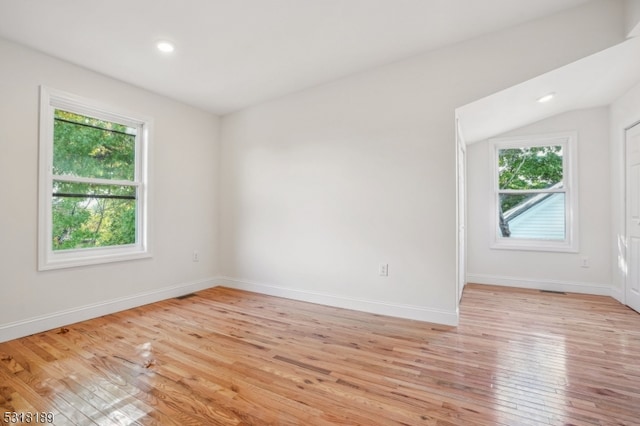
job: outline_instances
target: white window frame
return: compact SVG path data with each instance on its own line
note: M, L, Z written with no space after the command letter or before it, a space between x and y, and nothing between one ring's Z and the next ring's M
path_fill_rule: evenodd
M490 139L491 190L490 245L491 249L523 250L560 252L579 252L578 199L577 131L549 134L498 138ZM501 235L499 225L499 193L508 193L513 191L499 190L498 154L500 149L546 146L563 146L563 185L562 189L551 190L542 192L557 192L565 194L565 240L530 239L507 237Z
M39 165L38 270L45 270L92 265L151 257L149 172L150 166L149 143L153 125L152 118L127 112L117 108L61 91L41 86L40 91ZM52 228L53 155L54 115L55 109L59 109L136 128L137 132L135 145L135 175L133 184L136 188L136 240L134 244L105 247L59 250L53 251ZM83 178L63 177L64 180L82 182ZM114 184L112 180L104 183ZM92 183L100 183L93 179Z

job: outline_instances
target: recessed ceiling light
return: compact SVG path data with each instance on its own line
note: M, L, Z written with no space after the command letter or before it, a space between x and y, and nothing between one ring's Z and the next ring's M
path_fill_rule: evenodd
M537 99L537 102L542 103L543 103L547 102L551 100L555 97L555 93L549 93Z
M162 52L165 53L170 53L174 51L175 47L173 43L166 41L159 41L156 45L157 49Z

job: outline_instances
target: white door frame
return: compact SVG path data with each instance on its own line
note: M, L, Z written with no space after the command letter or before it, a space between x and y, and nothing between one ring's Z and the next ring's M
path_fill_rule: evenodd
M624 128L623 134L624 142L623 148L624 166L624 242L625 249L624 252L624 262L626 266L623 283L624 283L624 287L622 290L621 298L622 303L628 306L628 300L627 296L630 283L630 257L629 252L630 232L627 224L629 213L629 177L627 172L628 150L628 142L627 135L630 130L637 126L640 126L640 121L635 121L634 123Z
M458 308L466 282L466 252L467 248L466 239L466 159L466 144L460 126L458 118L456 116L456 127L455 131L456 135L456 223L457 227L456 234L456 247L457 251L456 262L456 308Z

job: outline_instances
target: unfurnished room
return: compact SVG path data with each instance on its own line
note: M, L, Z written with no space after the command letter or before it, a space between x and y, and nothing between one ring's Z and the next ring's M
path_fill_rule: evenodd
M112 425L640 425L640 0L111 0L0 0L0 385L0 424Z

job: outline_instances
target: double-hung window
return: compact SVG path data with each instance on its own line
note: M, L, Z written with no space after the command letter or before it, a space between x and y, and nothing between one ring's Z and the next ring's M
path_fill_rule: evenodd
M492 160L492 181L491 248L508 249L578 252L578 210L576 132L569 133L512 138L491 139L490 143Z
M41 87L40 133L39 232L39 269L43 270L133 259L150 256L148 228L148 140L151 124L149 119L120 111L62 92Z

